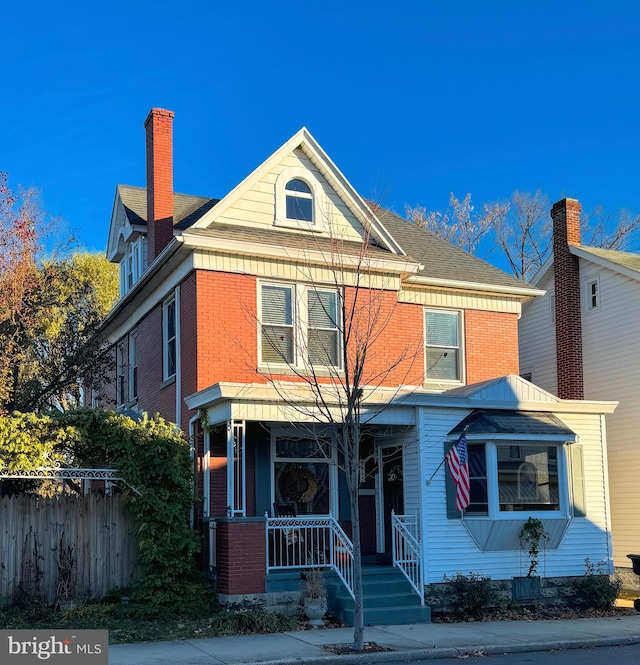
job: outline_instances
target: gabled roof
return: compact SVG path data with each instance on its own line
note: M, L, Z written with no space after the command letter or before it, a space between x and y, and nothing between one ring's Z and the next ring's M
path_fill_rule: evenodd
M523 401L552 402L561 402L559 398L517 375L512 374L506 376L460 387L446 391L445 395L458 395L480 400L498 400L517 403Z
M640 255L627 252L583 246L570 246L571 253L582 258L615 271L620 272L633 279L640 279Z
M213 239L223 238L228 241L246 244L249 252L252 247L314 249L322 252L330 250L332 239L321 234L306 235L288 230L265 227L234 227L224 220L223 213L254 187L264 175L273 171L291 151L302 150L362 226L370 231L368 257L396 263L399 258L407 267L405 273L411 283L445 289L457 289L504 293L526 299L544 293L418 227L392 212L376 207L364 201L312 136L306 128L302 128L231 191L221 199L174 193L174 234L191 247L201 239L205 246ZM133 232L145 233L147 212L146 188L118 185L107 251L110 260L119 260L126 240ZM359 242L342 241L341 252L357 255Z
M640 254L608 249L599 248L582 245L570 245L569 250L571 254L580 258L622 274L632 279L640 280ZM553 255L551 254L544 263L531 281L535 285L539 284L547 273L553 267Z

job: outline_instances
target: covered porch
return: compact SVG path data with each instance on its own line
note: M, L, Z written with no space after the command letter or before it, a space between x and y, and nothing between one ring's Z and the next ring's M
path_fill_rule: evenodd
M353 596L353 562L352 525L349 494L333 429L315 421L281 403L247 398L246 386L242 395L224 400L224 394L200 407L200 418L191 422L199 492L203 499L196 516L203 526L206 563L217 580L220 599L233 602L242 596L268 593L270 576L308 568L331 569ZM417 438L413 408L391 407L369 420L363 430L360 459L361 483L358 491L363 562L399 566L421 599L423 590L419 528Z

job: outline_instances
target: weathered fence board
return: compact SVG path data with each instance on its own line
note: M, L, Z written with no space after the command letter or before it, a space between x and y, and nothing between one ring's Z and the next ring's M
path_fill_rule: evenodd
M63 495L52 499L29 495L19 495L0 498L0 598L11 598L17 593L39 593L51 604L58 600L65 581L76 599L101 599L110 589L128 586L132 581L136 567L136 550L133 519L123 508L121 495L90 495L83 496ZM69 564L67 576L60 573L60 564L65 562L65 553Z

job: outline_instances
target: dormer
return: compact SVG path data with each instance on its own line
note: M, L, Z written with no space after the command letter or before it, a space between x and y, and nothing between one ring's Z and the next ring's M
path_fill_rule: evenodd
M148 262L146 211L146 192L144 188L140 188L120 185L117 189L112 216L109 241L107 248L107 258L111 261L119 264L120 288L120 298L124 296L140 278L146 269Z

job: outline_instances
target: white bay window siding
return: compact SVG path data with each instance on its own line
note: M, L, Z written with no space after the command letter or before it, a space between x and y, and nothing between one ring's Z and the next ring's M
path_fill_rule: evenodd
M340 367L340 346L339 325L340 299L338 291L303 285L262 284L259 291L260 333L260 363L264 365L284 365L301 368L308 365L330 367Z
M479 570L497 580L527 573L526 558L522 556L518 542L518 530L530 515L541 518L548 532L553 532L556 546L547 548L541 560L540 573L548 577L584 574L584 560L587 556L593 561L607 561L610 554L608 507L606 497L607 478L604 471L603 415L595 414L557 414L564 424L577 435L577 443L522 441L499 441L499 445L555 445L558 450L558 486L561 510L499 511L498 490L492 488L495 513L490 515L451 512L448 499L452 493L455 508L455 492L449 492L450 474L441 465L445 450L456 441L450 434L452 428L459 424L464 414L455 409L441 410L425 409L424 417L429 427L420 436L422 475L428 479L435 475L424 491L422 506L425 534L425 555L428 560L426 582L442 583L445 575L450 576L460 571ZM470 452L470 480L485 481L484 473L497 478L497 451L494 470L490 470L491 461L487 466L471 464L473 444L486 445L486 441L468 441ZM485 539L485 550L478 545ZM496 524L499 532L490 533ZM565 504L568 512L562 513Z
M461 311L428 309L425 313L425 333L426 347L425 351L426 365L426 381L459 382L463 380L462 375L462 349L461 345L462 333L462 315Z

